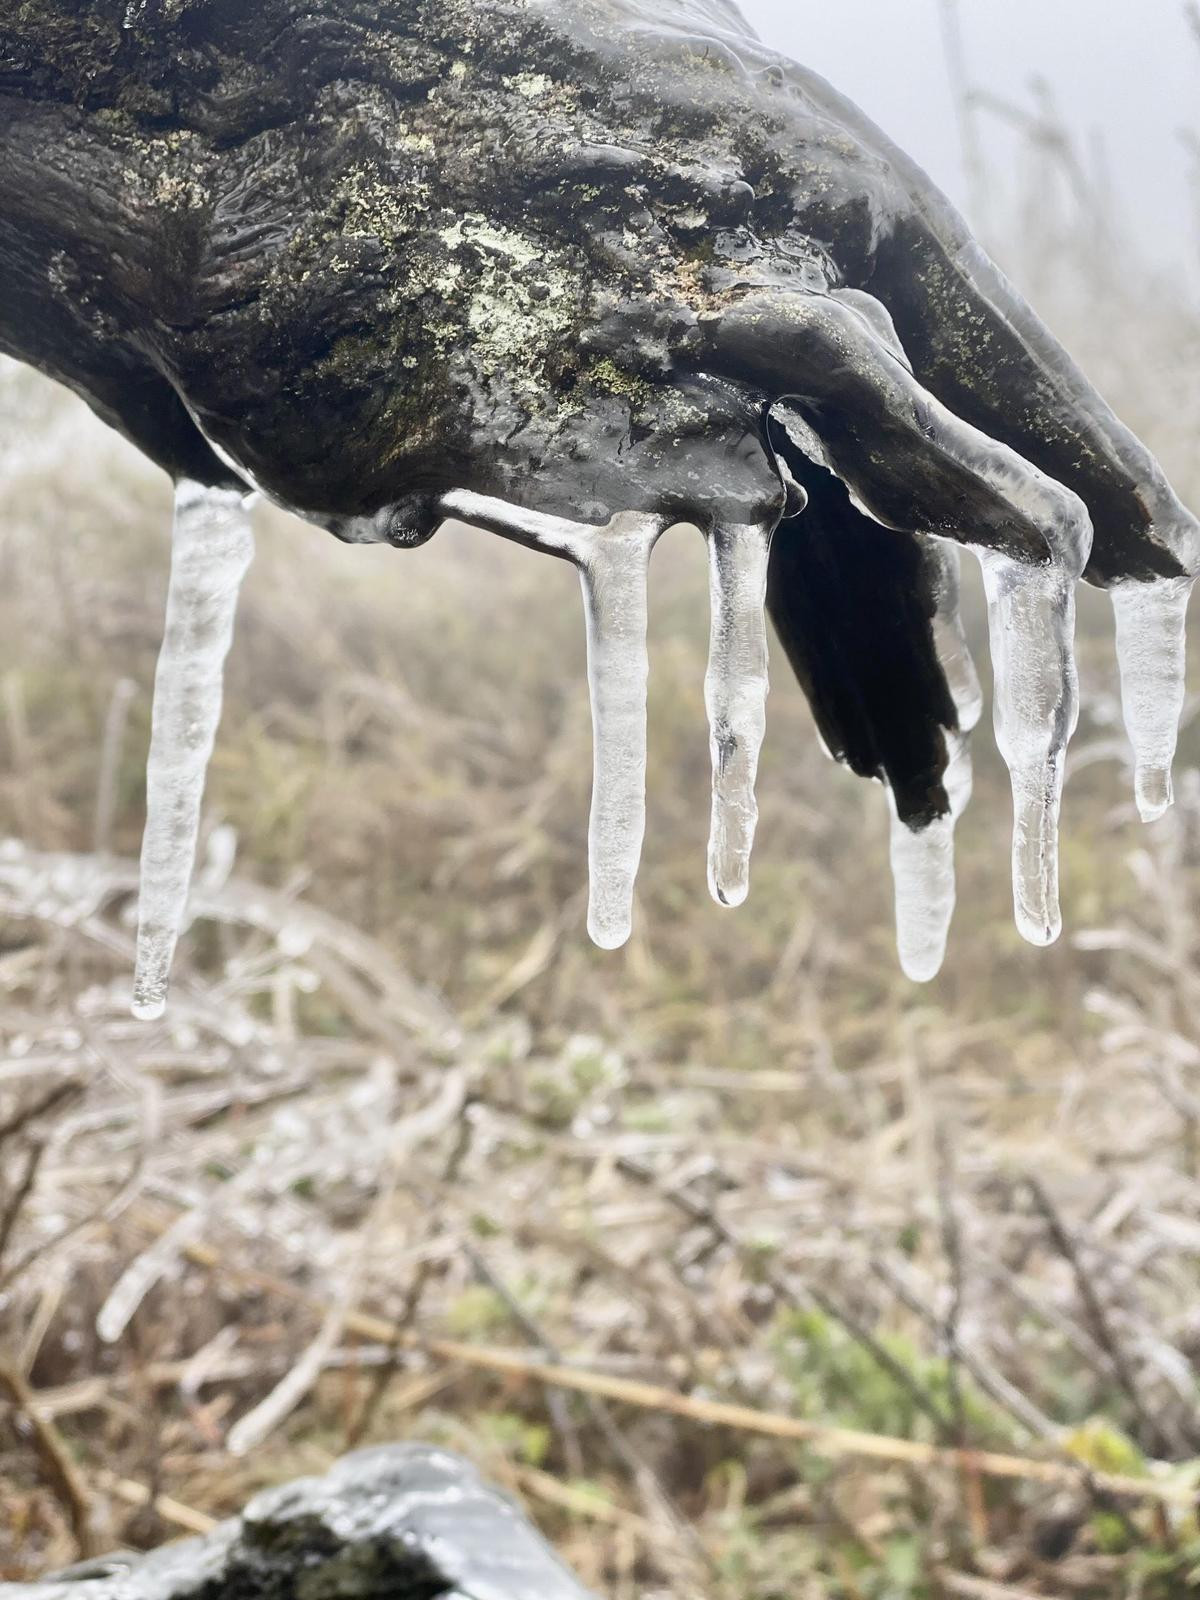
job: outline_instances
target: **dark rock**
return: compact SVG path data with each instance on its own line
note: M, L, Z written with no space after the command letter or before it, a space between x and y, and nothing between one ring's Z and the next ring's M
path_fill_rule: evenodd
M144 1557L116 1556L94 1561L42 1583L0 1585L3 1600L555 1600L588 1600L587 1594L508 1500L485 1484L471 1465L446 1452L420 1445L376 1448L344 1458L325 1478L305 1480L260 1494L241 1516L204 1539L168 1546Z

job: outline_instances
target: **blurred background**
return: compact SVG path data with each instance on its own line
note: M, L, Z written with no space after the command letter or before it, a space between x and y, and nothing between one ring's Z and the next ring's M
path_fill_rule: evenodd
M945 973L925 990L904 982L894 957L884 795L824 760L801 696L776 652L752 899L735 914L710 904L704 874L709 778L702 686L708 627L703 544L676 529L654 560L649 826L634 941L616 956L591 949L583 929L590 738L577 584L570 570L453 525L417 554L353 548L267 509L231 660L190 930L166 1023L139 1026L127 1014L150 693L165 595L169 485L76 402L28 371L0 367L0 1017L0 1462L0 1579L35 1577L96 1548L152 1546L234 1511L254 1487L324 1468L349 1445L411 1436L450 1443L520 1495L587 1582L616 1599L913 1600L937 1596L1168 1600L1200 1590L1200 1528L1184 1501L1200 1477L1200 701L1187 707L1174 813L1148 830L1135 821L1106 598L1083 596L1079 647L1084 703L1064 811L1064 940L1048 953L1025 948L1011 925L1008 786L986 726L976 735L977 796L960 831L960 904ZM1199 509L1200 11L1165 0L1126 7L851 2L794 8L757 0L746 8L762 32L855 95L964 204L1002 264ZM1064 1462L1055 1484L906 1459L897 1439ZM811 1421L808 1444L704 1423L710 1398ZM606 1377L605 1400L530 1375L547 1360ZM1167 1485L1148 1501L1100 1492L1091 1471ZM670 1415L626 1380L685 1391L697 1414ZM986 679L981 599L967 572L970 627ZM871 1459L822 1432L839 1426L873 1436Z

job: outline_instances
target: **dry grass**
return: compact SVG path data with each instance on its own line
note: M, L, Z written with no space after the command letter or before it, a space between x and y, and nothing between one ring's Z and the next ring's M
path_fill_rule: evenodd
M978 795L963 830L960 913L946 973L924 992L905 984L892 956L884 799L819 756L800 696L777 664L752 900L731 915L706 900L703 558L680 532L656 559L649 836L635 941L617 957L591 950L582 931L589 740L577 596L570 572L455 528L417 555L347 549L269 513L243 611L209 801L205 865L168 1022L150 1029L128 1020L133 873L151 681L165 575L166 487L68 401L10 371L0 389L5 507L0 537L0 838L0 1071L0 1358L10 1402L0 1428L0 1578L50 1571L89 1543L149 1545L235 1508L253 1486L322 1467L349 1444L416 1435L452 1442L522 1494L586 1580L616 1598L1152 1597L1189 1593L1200 1533L1187 1507L1112 1499L1087 1472L1199 1478L1200 961L1200 734L1185 729L1180 808L1148 833L1133 822L1103 604L1084 606L1084 713L1064 835L1066 941L1048 954L1022 948L1010 923L1005 783L984 733ZM1134 315L1117 278L1097 282L1085 307L1063 243L1045 301L1069 287L1083 357L1197 502L1200 323L1165 298ZM911 1462L863 1459L621 1401L618 1379L944 1448L969 1445L1081 1466L1058 1490ZM607 1376L606 1399L454 1358L456 1341Z

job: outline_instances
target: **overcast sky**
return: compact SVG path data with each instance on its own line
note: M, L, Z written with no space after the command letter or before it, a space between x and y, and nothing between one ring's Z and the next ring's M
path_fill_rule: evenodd
M969 72L981 87L1029 105L1029 80L1039 72L1051 83L1063 114L1085 147L1098 129L1102 136L1114 190L1142 234L1155 237L1154 256L1187 271L1194 283L1200 275L1200 220L1180 129L1200 130L1200 48L1183 18L1186 0L958 0ZM939 20L940 0L740 0L745 13L766 40L828 77L913 155L965 210L967 193ZM1012 141L994 120L984 119L991 149L1002 168L1014 161Z

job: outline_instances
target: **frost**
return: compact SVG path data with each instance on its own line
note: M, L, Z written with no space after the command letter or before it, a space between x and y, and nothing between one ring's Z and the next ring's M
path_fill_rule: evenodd
M711 630L705 696L711 735L713 786L708 865L710 892L720 905L739 906L748 896L750 859L758 817L755 786L759 756L765 734L768 685L768 647L764 617L771 527L747 525L715 528L709 539Z
M165 1008L173 952L184 920L197 843L204 785L221 712L224 663L231 643L239 588L254 552L248 500L241 492L208 489L185 479L177 488L165 632L155 680L151 746L147 770L147 818L142 850L137 955L133 996L133 1014L146 1021L160 1017Z
M1034 945L1050 945L1061 933L1058 878L1058 833L1066 748L1078 720L1078 685L1073 653L1075 614L1074 578L1058 562L1029 567L995 552L979 553L988 601L990 641L995 681L993 712L997 743L1010 772L1013 800L1013 882L1016 922L1021 935Z
M1144 821L1159 819L1173 803L1172 768L1185 695L1186 617L1193 580L1184 578L1146 583L1126 582L1112 587L1111 594L1114 609L1125 721L1135 756L1137 806Z

